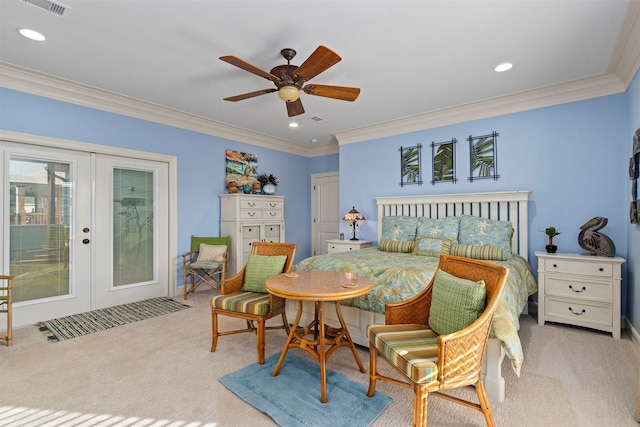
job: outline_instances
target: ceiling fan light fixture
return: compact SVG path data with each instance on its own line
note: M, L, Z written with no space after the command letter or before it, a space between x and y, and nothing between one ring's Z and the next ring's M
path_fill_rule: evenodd
M298 100L300 96L299 90L297 87L288 85L281 87L278 91L278 95L283 101L288 102L294 102Z

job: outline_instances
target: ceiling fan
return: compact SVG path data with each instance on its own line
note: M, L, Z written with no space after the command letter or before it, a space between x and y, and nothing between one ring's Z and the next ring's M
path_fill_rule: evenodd
M281 49L281 54L287 61L287 65L279 65L267 72L245 61L234 56L221 56L219 59L244 70L257 75L273 82L275 87L224 98L224 100L234 102L278 91L278 95L286 104L289 118L305 113L300 97L300 90L307 94L348 101L354 101L358 96L360 92L359 88L326 85L304 84L340 61L341 57L331 50L324 46L320 46L299 66L291 65L290 61L295 57L296 51L290 48Z

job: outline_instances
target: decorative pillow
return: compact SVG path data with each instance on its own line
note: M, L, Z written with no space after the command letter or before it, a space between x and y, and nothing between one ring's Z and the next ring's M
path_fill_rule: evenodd
M457 256L482 260L506 260L505 254L503 248L494 246L467 245L459 244L453 244L450 249L449 254Z
M417 236L424 236L446 238L451 239L452 243L458 243L459 217L448 217L437 219L421 217L418 223L417 232Z
M417 255L438 257L442 254L449 254L452 242L450 238L435 237L423 236L418 236L414 246L413 254Z
M400 216L386 216L382 218L382 235L380 236L380 240L415 241L418 218L416 217Z
M267 293L265 286L265 281L269 278L282 272L287 259L287 255L271 256L266 256L253 254L249 254L245 272L244 284L241 290L245 291L263 293Z
M379 250L383 251L392 252L411 253L414 249L415 243L417 242L411 241L407 241L385 240L381 240L378 244Z
M210 262L221 262L224 260L223 256L227 251L227 245L212 245L201 243L199 247L199 251L197 259L197 262L203 263Z
M439 335L451 334L465 328L474 322L482 313L485 307L486 293L485 284L483 280L476 282L456 277L448 273L438 269L434 279L429 317L429 327Z
M508 259L512 257L511 248L511 241L513 233L513 227L510 221L500 221L479 217L464 215L460 217L460 223L458 239L458 243L468 245L491 246L502 248L504 252L504 259Z

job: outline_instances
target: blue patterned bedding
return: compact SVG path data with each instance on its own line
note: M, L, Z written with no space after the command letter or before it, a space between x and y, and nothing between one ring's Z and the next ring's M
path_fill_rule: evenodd
M351 272L372 279L372 290L367 295L342 302L342 304L359 308L363 310L384 314L386 303L404 300L416 294L429 282L437 267L439 259L437 257L417 256L412 254L380 251L375 247L356 251L336 253L307 258L293 266L293 271L319 270ZM523 357L522 347L518 334L520 316L529 296L537 292L537 284L527 260L515 254L511 259L504 261L489 261L509 268L510 273L501 298L495 313L490 337L500 340L516 374L519 375Z

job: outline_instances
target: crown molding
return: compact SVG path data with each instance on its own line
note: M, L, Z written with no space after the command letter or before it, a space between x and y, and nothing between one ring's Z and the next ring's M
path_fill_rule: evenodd
M623 92L627 88L615 74L606 74L570 82L522 92L439 110L364 127L337 133L335 135L340 145L353 143L450 125L465 122L545 107Z
M609 65L608 72L616 74L627 88L640 67L640 0L631 0L628 9Z
M15 90L87 107L193 131L205 134L307 157L317 156L337 152L337 144L326 144L313 147L308 147L288 141L229 125L210 119L107 91L4 62L0 62L0 86Z

